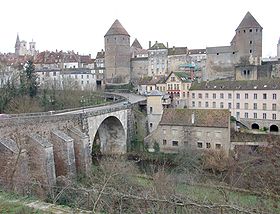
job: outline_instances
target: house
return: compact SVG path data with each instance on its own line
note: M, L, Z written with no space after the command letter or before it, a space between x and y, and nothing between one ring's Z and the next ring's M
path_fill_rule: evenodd
M173 102L173 105L176 107L182 107L180 108L186 107L188 103L187 101L188 97L189 89L191 87L192 81L188 78L190 78L188 74L185 72L171 72L167 78L165 82L166 86L166 92L170 95Z
M157 90L154 90L147 94L147 113L148 125L148 129L150 133L156 129L161 119L162 113L163 113L163 109L171 107L171 100L169 95L167 95L164 93Z
M148 76L163 76L168 74L168 49L163 43L159 43L156 41L154 45L148 48L148 61L149 59L148 66Z
M163 110L163 114L160 122L156 130L155 130L143 140L150 148L153 148L155 143L159 144L160 151L166 153L176 153L185 149L189 149L208 150L212 149L219 150L223 149L228 155L230 148L230 113L228 110L212 109L178 109L168 108Z
M271 132L278 133L280 124L280 111L279 113L280 105L280 78L274 78L276 79L271 79L240 81L213 81L197 83L193 83L190 89L189 108L194 109L228 109L236 120L242 123L249 128L254 130L265 129L269 129Z

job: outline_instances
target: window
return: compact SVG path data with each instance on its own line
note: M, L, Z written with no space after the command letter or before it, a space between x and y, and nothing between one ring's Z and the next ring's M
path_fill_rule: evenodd
M206 100L207 98L208 100L209 95L207 92L205 95Z
M248 103L244 103L244 109L247 110L248 110L248 105L249 107Z
M223 109L224 107L224 106L223 102L220 102L220 108Z
M236 95L237 100L238 99L240 99L240 94L238 92Z
M274 112L272 115L272 119L275 120L276 120L276 114Z
M221 149L221 144L217 143L215 145L216 149Z
M254 113L254 119L257 119L257 113Z
M54 76L56 76L56 72L54 70L53 75Z
M256 110L257 110L257 103L254 103L253 105L253 109Z
M272 104L272 110L275 111L276 111L276 104Z
M220 98L223 99L224 98L224 94L222 93L220 93Z
M230 103L228 103L228 109L231 109L232 108L232 104Z
M263 113L263 119L266 119L267 116L266 113Z
M263 103L263 110L267 110L267 106L266 103Z
M252 52L251 48L249 52L252 53Z
M252 44L252 41L250 41L250 44Z
M255 93L254 95L254 99L257 99L257 94Z
M216 95L217 94L213 93L213 99L216 99Z
M83 84L83 81L81 81L81 84Z
M195 93L192 93L192 98L195 98Z
M236 103L236 109L240 109L240 103Z
M165 145L167 144L166 138L165 140L164 138L162 144Z
M172 146L178 146L178 141L172 141Z
M232 99L232 94L230 93L228 93L228 99Z
M248 93L245 93L245 99L248 99Z
M153 111L153 107L150 107L150 113L154 112Z
M275 93L273 95L273 99L277 99L275 98L277 97Z
M248 118L248 112L245 112L244 117L247 118Z
M267 94L265 92L263 95L263 99L267 99Z
M252 32L252 29L248 30L251 32Z
M205 102L205 107L208 108L209 107L209 103L207 102Z
M76 74L75 77L76 80L78 78Z
M239 120L240 120L240 112L236 112L236 119Z
M197 148L203 148L203 146L202 142L197 142Z
M150 125L150 129L151 128L153 127L153 123L148 124Z
M87 81L87 84L89 84L89 81Z
M198 102L198 107L201 107L201 101Z
M171 77L171 81L175 81L175 77Z
M213 108L216 108L216 102L213 102L212 105Z
M192 107L195 107L195 101L192 101Z
M209 148L207 149L211 148L211 144L210 143L206 143L206 148Z
M83 75L81 75L81 79L83 79Z
M87 79L89 79L89 75L87 75Z
M202 98L202 94L200 93L199 92L198 96L201 100Z
M184 98L186 94L184 93L186 92L183 92L183 96Z

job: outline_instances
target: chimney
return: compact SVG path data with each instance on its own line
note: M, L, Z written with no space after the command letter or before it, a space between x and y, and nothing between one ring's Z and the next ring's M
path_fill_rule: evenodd
M149 50L151 47L151 41L149 41Z
M194 113L192 113L191 118L191 123L194 124L195 122L195 117Z

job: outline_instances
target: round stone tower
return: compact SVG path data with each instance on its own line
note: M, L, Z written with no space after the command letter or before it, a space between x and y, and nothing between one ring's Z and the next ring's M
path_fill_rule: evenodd
M105 35L104 37L105 43L105 84L126 84L130 82L130 36L118 20L115 20L111 27Z
M252 61L250 62L255 64L259 63L262 56L262 30L263 28L261 26L251 14L252 13L248 12L247 13L237 28L234 40L235 44L234 43L236 53L238 58L246 57Z

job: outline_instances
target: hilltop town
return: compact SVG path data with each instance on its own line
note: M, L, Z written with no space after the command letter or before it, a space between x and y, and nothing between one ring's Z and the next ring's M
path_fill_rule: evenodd
M44 180L43 184L53 186L60 182L59 177L63 176L72 180L82 175L89 175L95 157L99 155L120 155L127 154L134 160L165 164L160 155L165 154L177 157L192 157L192 161L199 156L199 160L203 162L203 170L213 173L206 179L200 179L199 182L209 182L211 176L224 176L220 181L232 184L231 175L240 175L242 184L236 186L244 189L252 187L259 194L261 181L254 183L243 178L242 171L247 167L234 168L239 160L245 160L253 154L254 160L260 160L251 163L257 165L266 161L257 159L263 154L267 157L279 148L267 151L280 141L279 133L280 123L280 37L276 47L278 55L267 58L262 58L262 45L264 29L251 13L247 12L239 24L233 27L233 39L223 46L188 48L189 43L182 47L174 46L168 42L159 41L149 42L146 50L138 40L130 41L131 36L119 20L115 20L104 36L104 48L94 55L81 55L77 52L60 50L39 52L36 48L36 42L32 40L29 44L17 35L13 53L0 53L0 88L3 95L7 88L21 88L22 73L30 64L36 77L36 86L40 92L40 102L49 102L44 106L45 112L27 112L30 114L10 114L11 107L5 108L4 98L0 100L0 149L4 160L23 158L14 175L21 180L32 175L35 180ZM53 93L70 92L66 95L74 98L78 90L78 107L59 109L54 107ZM24 138L23 155L17 147L17 141L11 136L17 132ZM95 93L101 101L95 107L92 100L85 106L85 97ZM279 195L274 180L270 184L267 197ZM0 177L6 174L6 161L1 168ZM183 166L183 162L178 163L176 158L168 163ZM53 94L45 99L44 94L50 88ZM178 199L172 199L175 204L175 208L182 202ZM256 155L259 149L265 149L260 154ZM194 170L189 165L184 170ZM91 209L99 210L94 205ZM236 212L237 208L229 207ZM30 158L33 154L36 160ZM239 178L234 182L239 183ZM251 171L252 175L258 176Z

